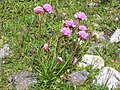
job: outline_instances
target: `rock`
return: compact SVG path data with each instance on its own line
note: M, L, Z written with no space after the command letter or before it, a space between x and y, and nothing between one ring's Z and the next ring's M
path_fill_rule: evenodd
M92 2L87 5L90 7L96 7L97 5L97 3L94 3Z
M82 58L81 62L79 62L79 67L85 67L89 65L93 65L92 66L93 69L98 68L99 69L103 67L104 65L104 59L103 61L102 57L95 55L93 55L85 54Z
M83 85L84 84L88 77L89 74L90 73L85 70L83 70L81 71L75 72L69 75L68 82L68 84Z
M118 21L120 20L120 15L116 17L115 20Z
M100 25L94 22L91 23L91 24L96 27L100 27Z
M5 46L0 50L0 58L4 58L5 56L9 55L10 49L8 44L3 45Z
M106 41L107 40L105 36L104 32L94 31L93 30L92 35L95 35L98 40L102 41Z
M90 47L87 52L87 53L94 54L96 52L94 52L96 48L100 48L100 50L102 50L103 44L98 44L100 43L96 44L95 44Z
M99 16L101 15L95 14L92 16L97 20L101 20L103 19Z
M105 85L110 89L108 90L112 90L116 88L120 88L120 73L116 70L113 68L109 67L106 67L102 68L99 72L99 74L95 76L96 80L93 80L94 85L95 84Z
M112 43L115 43L120 42L120 29L117 29L113 34L110 39L111 44Z
M20 72L16 74L12 75L8 77L8 81L12 83L13 86L11 86L17 90L24 90L28 89L28 85L29 86L32 84L37 83L37 79L35 77L35 73L34 73L27 71L23 71L25 72Z

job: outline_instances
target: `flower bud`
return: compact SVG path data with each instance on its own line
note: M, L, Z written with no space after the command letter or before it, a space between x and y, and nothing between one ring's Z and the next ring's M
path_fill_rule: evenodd
M46 42L43 47L43 48L46 52L47 50L48 52L49 46Z
M75 57L72 63L74 65L77 63L78 59L79 58Z
M63 61L61 57L58 57L57 60L58 62L62 62Z

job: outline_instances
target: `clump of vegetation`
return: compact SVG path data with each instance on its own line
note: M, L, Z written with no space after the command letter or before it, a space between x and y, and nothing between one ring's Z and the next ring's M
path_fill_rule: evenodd
M28 70L36 73L37 77L38 83L32 86L37 90L47 90L47 89L51 90L55 89L59 90L74 89L74 88L83 90L87 90L92 88L94 90L106 90L106 87L96 86L92 85L92 81L94 76L98 73L98 70L94 70L89 66L85 68L80 68L76 66L77 62L81 60L81 58L92 44L99 43L96 38L91 35L91 32L95 30L101 31L112 32L118 28L119 28L120 22L114 19L119 15L119 10L118 12L120 2L117 0L106 2L106 4L100 2L98 2L95 0L93 2L98 4L98 6L89 7L88 5L91 1L78 0L66 1L43 0L43 1L36 0L30 1L32 0L10 0L12 1L5 0L1 0L0 15L0 41L2 40L2 43L0 42L1 47L2 46L7 43L9 45L12 52L10 55L0 61L0 89L8 89L9 85L8 80L7 82L7 77L18 72ZM120 66L118 64L120 59L118 55L116 57L116 53L120 53L119 48L120 48L119 44L112 45L108 42L100 42L106 45L106 46L102 53L98 48L95 52L99 55L105 60L105 64L115 68L119 71ZM90 72L89 78L84 85L78 86L74 86L66 84L67 78L59 78L63 75L66 75L71 73L74 71L82 70L85 69ZM102 26L101 28L93 26L92 21ZM95 19L97 18L93 16L98 14L101 18L101 20ZM4 63L1 62L4 61Z

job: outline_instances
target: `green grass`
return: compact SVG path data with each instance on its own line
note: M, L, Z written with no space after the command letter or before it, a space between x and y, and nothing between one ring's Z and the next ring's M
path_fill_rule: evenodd
M76 20L73 15L77 12L82 11L87 15L88 19L87 21L82 21L81 24L85 24L88 28L89 33L93 31L93 30L104 31L109 31L113 32L118 28L120 28L120 22L115 20L116 16L120 15L120 4L119 0L110 0L110 2L106 2L106 3L99 2L97 7L88 7L89 2L98 2L95 0L42 0L1 0L0 3L0 45L1 49L2 47L5 43L8 43L12 52L12 54L4 59L0 60L6 62L4 64L0 64L0 89L4 90L8 89L9 84L7 80L7 77L18 72L28 70L28 71L32 71L37 73L38 82L37 84L33 86L36 90L72 90L76 87L77 90L92 90L105 90L106 87L96 86L92 85L92 81L94 76L98 73L98 70L93 70L89 67L83 68L78 68L77 65L72 65L72 60L75 56L79 57L80 62L81 58L86 52L91 45L95 43L99 43L99 41L96 41L94 37L90 35L90 40L88 41L84 41L78 48L75 53L70 59L70 60L65 68L58 74L57 75L58 72L66 62L70 55L70 53L74 45L74 43L73 39L77 37L73 36L65 39L69 40L69 48L66 49L65 45L64 44L65 42L61 40L61 45L59 50L56 56L56 52L54 51L58 49L57 44L57 39L63 35L59 33L62 26L62 20L65 18L69 19L74 19ZM114 60L115 56L114 53L120 53L120 46L119 44L115 44L113 45L108 42L100 42L104 44L105 44L105 49L101 52L98 48L96 51L96 55L100 55L105 60L105 64L106 66L110 66L120 71L120 67L119 63L120 61L120 57L116 58L116 60ZM52 14L45 14L45 15L42 20L42 31L41 46L43 47L44 43L50 43L50 52L48 53L41 49L39 52L39 28L38 15L37 15L33 12L33 8L34 8L39 5L40 6L44 5L46 3L52 4L53 10ZM69 74L76 71L81 70L82 70L85 69L90 72L89 78L84 85L80 86L75 86L66 84L67 79L62 79L59 77L63 74ZM53 75L50 77L51 72L56 63L56 58L57 56L61 56L63 58L63 62L58 65ZM93 16L94 14L98 14L102 19L103 20L96 20ZM94 22L102 26L104 27L102 28L92 26L92 22ZM21 31L25 31L22 34L22 39L20 39ZM35 50L36 53L32 54L32 50ZM68 68L71 71L67 72ZM80 1L80 3L77 2ZM56 11L57 9L58 13Z

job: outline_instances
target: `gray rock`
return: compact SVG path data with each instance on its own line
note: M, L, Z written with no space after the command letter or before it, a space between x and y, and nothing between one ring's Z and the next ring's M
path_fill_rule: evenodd
M81 71L75 72L69 75L68 81L69 79L68 84L82 85L84 84L88 77L89 74L90 73L85 70L83 70Z
M98 48L101 50L102 50L103 44L98 43L93 45L88 49L87 53L94 54L95 53L95 49Z
M110 89L108 90L112 90L116 88L120 88L120 73L116 70L113 68L109 67L106 67L102 68L99 72L99 74L95 76L96 80L93 80L94 85L95 84L105 85Z
M91 23L91 24L96 27L100 27L100 25L94 22Z
M106 39L104 32L94 31L93 30L92 35L95 35L98 40L101 41L107 41L107 37Z
M94 14L93 17L97 20L102 20L102 17L100 15L96 14Z
M90 7L95 7L99 4L95 3L92 2L87 5Z
M28 85L29 86L32 84L37 83L37 79L35 77L35 73L34 73L27 71L23 71L25 72L20 72L16 74L12 75L8 77L8 81L12 83L13 86L11 86L17 90L24 90L28 89Z
M82 58L81 62L79 62L79 67L85 67L91 65L92 65L92 68L95 69L95 68L99 69L103 67L104 65L104 61L102 57L95 55L93 55L85 54Z
M112 43L115 43L120 42L120 29L117 29L113 34L110 39L111 44Z
M5 56L9 55L10 49L8 44L3 45L5 46L0 50L0 58L4 58Z
M118 21L120 20L120 15L116 17L115 20Z

